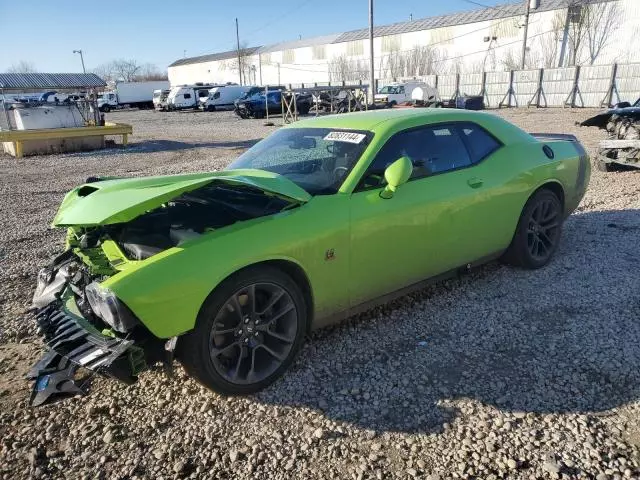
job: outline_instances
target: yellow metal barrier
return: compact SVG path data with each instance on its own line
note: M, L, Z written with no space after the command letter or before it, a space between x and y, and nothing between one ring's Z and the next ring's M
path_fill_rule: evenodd
M128 135L132 133L132 126L127 124L105 122L105 126L93 126L69 128L47 129L19 130L0 131L0 142L14 142L16 158L21 158L23 155L23 142L30 140L41 140L65 138L113 135L122 135L122 144L126 146L128 143Z

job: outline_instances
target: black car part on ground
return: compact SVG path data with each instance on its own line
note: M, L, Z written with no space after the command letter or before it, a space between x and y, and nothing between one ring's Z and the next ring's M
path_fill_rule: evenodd
M602 129L606 129L609 135L608 139L600 143L600 147L598 151L597 162L598 170L609 171L614 164L640 168L640 98L632 105L624 102L609 110L592 117L579 124L583 126L596 126Z
M459 109L472 110L485 110L484 97L485 96L479 95L476 96L458 96L456 99L455 107Z
M80 366L96 372L103 373L127 383L134 383L136 375L146 367L145 355L142 349L134 346L133 341L104 335L87 322L81 322L76 318L64 312L60 307L60 302L53 303L36 311L36 319L48 347L48 350L39 362L27 373L27 378L35 381L30 401L32 406L39 406L58 395L84 393L83 389L75 383L75 374Z

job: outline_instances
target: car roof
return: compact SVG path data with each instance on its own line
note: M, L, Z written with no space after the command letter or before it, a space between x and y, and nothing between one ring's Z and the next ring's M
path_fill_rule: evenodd
M430 108L398 108L394 109L374 110L336 115L331 115L302 120L289 125L288 128L337 128L363 130L373 130L383 126L411 121L418 121L426 124L450 121L474 121L474 119L485 118L490 114L465 110Z

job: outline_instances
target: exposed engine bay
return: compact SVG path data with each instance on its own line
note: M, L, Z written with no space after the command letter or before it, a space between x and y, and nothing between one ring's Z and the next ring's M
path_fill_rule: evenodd
M128 223L104 226L86 230L80 240L82 247L94 247L106 238L114 240L130 260L144 260L162 251L198 237L204 233L230 225L234 223L277 213L291 205L290 201L266 194L260 190L244 186L232 186L224 184L211 184L197 190L183 194L160 207L138 217Z

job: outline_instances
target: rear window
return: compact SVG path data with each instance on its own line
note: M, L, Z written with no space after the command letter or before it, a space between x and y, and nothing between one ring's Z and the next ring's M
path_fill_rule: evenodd
M478 163L495 151L501 146L500 142L481 127L475 124L464 124L461 129L461 130L471 154L473 163Z

